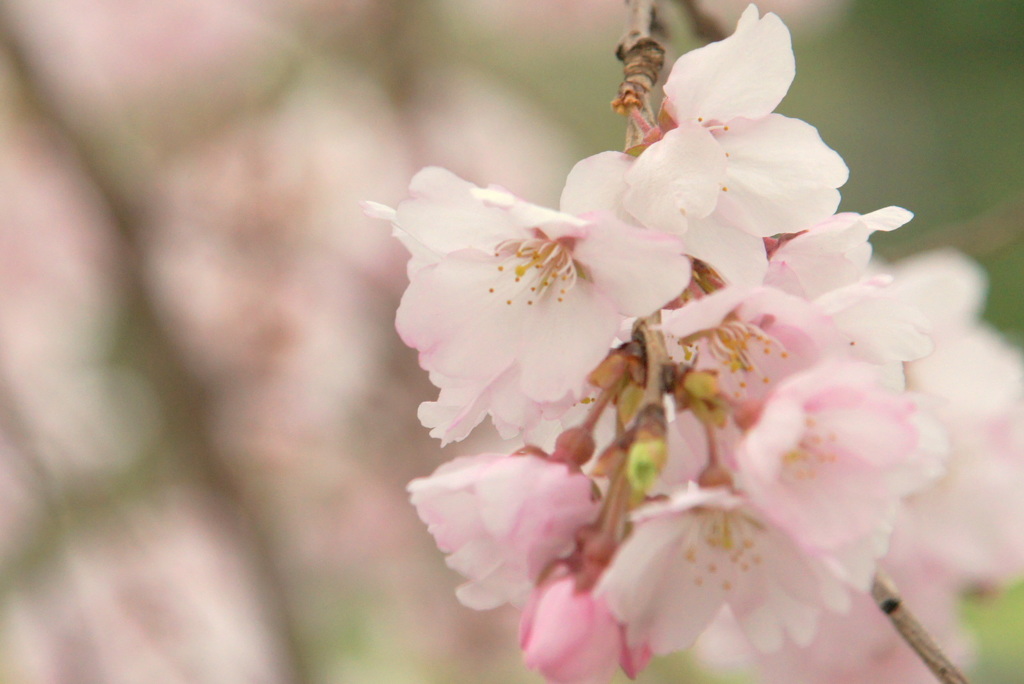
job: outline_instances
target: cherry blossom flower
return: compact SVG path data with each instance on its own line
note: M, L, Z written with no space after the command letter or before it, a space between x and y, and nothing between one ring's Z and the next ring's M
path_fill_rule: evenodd
M854 546L869 556L856 559L847 554L845 566L836 571L865 590L873 573L873 558L883 553L900 498L925 486L941 474L945 443L940 426L920 412L913 398L881 389L876 369L865 364L830 362L783 380L767 399L757 421L741 439L736 457L743 489L766 516L792 536L804 548L827 552ZM857 568L856 576L849 573L849 567Z
M797 643L807 643L813 638L817 616L822 609L843 610L848 604L847 590L822 561L802 551L790 537L744 499L724 489L705 489L692 485L661 504L651 504L634 514L635 529L619 550L597 588L597 594L604 596L615 615L625 623L629 645L648 643L656 655L687 648L727 604L754 645L762 651L777 650L787 637Z
M651 652L644 644L632 649L625 644L622 626L608 608L604 599L590 592L577 589L575 579L570 575L545 582L535 590L523 612L520 630L520 642L527 666L541 673L549 684L605 684L619 666L631 677L645 667Z
M891 206L863 215L848 212L837 214L803 232L783 240L771 254L765 284L811 299L842 287L854 284L866 276L872 249L868 239L874 231L892 231L907 223L914 215L899 207Z
M756 7L750 6L743 14L733 36L682 55L666 81L660 137L646 146L636 159L620 153L603 153L581 161L571 172L562 204L574 210L614 209L620 217L657 230L683 235L688 254L708 262L730 283L749 286L761 284L768 266L762 237L805 230L830 217L840 202L837 188L845 182L849 173L841 158L823 143L815 128L802 121L771 113L787 92L796 71L788 30L774 13L759 18Z
M398 310L396 325L404 341L420 351L420 363L442 387L459 387L458 400L470 413L455 411L452 426L441 429L448 439L468 431L453 424L467 415L479 421L485 408L498 422L523 429L533 426L516 422L535 406L569 405L584 394L584 377L606 354L625 317L647 315L679 294L689 281L689 263L677 238L629 226L608 215L596 213L579 217L529 204L498 188L480 189L440 168L428 168L417 174L410 187L413 198L400 204L392 216L398 234L414 253L409 265L410 283ZM375 216L390 216L380 207L369 208ZM451 393L440 402L452 413Z
M488 609L509 601L520 606L525 601L537 577L550 563L571 550L575 532L595 516L598 505L593 501L591 480L581 474L570 472L566 466L531 455L513 456L482 454L474 457L462 457L441 466L430 477L415 479L408 487L413 504L443 551L449 552L448 565L470 579L457 590L458 599L471 608Z
M767 268L763 248L754 238L801 231L830 216L840 202L837 188L845 182L849 172L840 157L823 143L815 128L802 121L771 113L785 95L796 73L789 32L774 13L759 18L757 8L751 5L742 15L733 36L683 55L674 65L665 85L663 127L672 127L661 140L648 147L630 171L624 201L626 209L641 211L641 222L650 216L645 209L657 197L676 197L674 212L684 214L685 230L679 231L679 220L659 228L686 234L688 254L712 264L730 283L757 284ZM711 157L713 148L717 148L718 163L706 165L697 201L680 201L679 194L666 191L693 175L679 160ZM711 203L706 200L708 188L715 196Z
M696 368L716 370L722 390L727 398L743 402L760 401L774 384L791 374L808 367L828 355L842 355L846 350L842 336L829 317L808 301L770 288L747 289L728 287L663 315L662 329L677 340L675 356L683 361L692 362Z
M1024 534L1019 526L1005 523L1024 516L1019 490L1024 486L1024 385L1024 356L979 319L985 291L985 280L980 268L966 257L948 250L918 256L897 266L893 289L900 298L924 311L934 326L935 352L929 357L907 364L907 386L942 398L936 410L948 429L952 446L948 472L935 486L908 499L898 522L896 538L902 558L924 559L964 583L1000 584L1024 571Z

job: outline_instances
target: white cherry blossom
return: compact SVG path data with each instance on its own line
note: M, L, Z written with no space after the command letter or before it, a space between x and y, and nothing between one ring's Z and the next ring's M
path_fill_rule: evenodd
M632 227L603 212L573 215L532 205L499 188L480 189L440 168L427 168L415 176L411 186L412 198L400 204L392 216L399 236L411 248L410 283L397 312L396 327L405 342L420 351L420 362L444 393L436 408L427 410L429 420L447 440L462 436L488 412L505 428L529 429L545 410L568 405L583 396L585 375L605 356L624 318L649 314L679 294L690 280L689 262L677 237ZM391 217L386 210L376 205L369 210L375 216Z

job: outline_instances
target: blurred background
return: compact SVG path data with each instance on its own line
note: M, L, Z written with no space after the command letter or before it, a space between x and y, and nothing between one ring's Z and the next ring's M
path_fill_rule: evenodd
M459 606L452 591L458 582L406 500L404 485L452 456L479 450L482 440L440 449L416 420L416 406L436 394L392 329L394 311L405 284L404 255L383 223L362 217L359 200L397 204L417 168L438 163L479 184L497 183L536 203L555 204L567 171L582 156L622 146L625 122L609 109L622 73L613 53L625 20L620 0L1 0L0 5L0 684L514 683L539 681L520 665L514 609L479 614ZM876 242L886 259L951 244L979 259L991 276L989 320L1019 342L1024 321L1024 3L1013 0L775 0L760 7L778 11L794 31L798 79L779 111L814 123L852 169L841 209L865 212L896 203L917 213L912 224ZM1020 682L1024 591L1011 588L967 599L963 609L975 639L977 683ZM683 655L656 661L639 682L721 682ZM699 45L677 7L664 13L675 55ZM731 27L743 4L709 1L707 9Z

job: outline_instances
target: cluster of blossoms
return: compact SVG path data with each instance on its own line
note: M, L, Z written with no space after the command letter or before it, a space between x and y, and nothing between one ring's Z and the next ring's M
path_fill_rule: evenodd
M521 642L527 664L555 684L605 683L619 667L632 677L655 655L687 649L710 627L717 654L759 656L770 681L885 681L912 682L928 673L915 663L869 678L861 670L888 653L889 627L873 625L880 614L862 609L879 565L926 595L930 586L950 595L969 586L996 586L1024 568L1024 534L1003 523L1020 497L992 496L1024 483L1024 437L1012 428L1020 408L1021 357L977 321L983 287L974 268L954 255L939 255L889 272L871 261L870 234L900 228L912 214L895 206L862 215L836 212L848 168L810 124L774 113L795 75L789 32L777 16L749 7L731 37L683 55L670 71L658 124L628 153L605 152L579 162L567 177L559 211L532 205L500 187L480 188L440 168L426 168L411 181L411 198L393 209L368 202L367 213L389 221L412 255L396 327L440 391L437 401L422 404L420 418L442 442L461 440L488 415L503 438L522 436L528 445L510 454L488 453L456 459L409 485L413 503L453 568L468 578L457 594L465 605L482 610L507 603L523 607ZM823 639L843 639L843 648L820 647Z

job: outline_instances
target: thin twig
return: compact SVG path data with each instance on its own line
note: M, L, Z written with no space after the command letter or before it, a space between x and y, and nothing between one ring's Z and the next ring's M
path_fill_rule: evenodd
M724 28L712 17L703 11L700 5L700 0L676 0L690 18L694 32L697 36L706 42L720 41L729 35Z
M909 233L915 237L909 240L887 242L877 250L888 258L903 258L923 251L945 247L958 249L978 259L995 257L1024 244L1024 196L1019 196L971 220L944 225L931 230Z
M670 368L675 365L668 352L663 333L660 329L661 318L660 311L638 320L634 328L634 338L643 346L646 364L646 382L641 406L655 405L663 406L664 396L670 389L665 386L666 368Z
M665 49L653 36L658 27L656 0L627 0L629 14L625 33L617 46L616 55L623 63L624 78L611 105L616 112L628 116L635 110L649 126L653 126L655 121L650 102L650 94L656 83L664 65ZM643 132L633 119L628 122L626 150L642 142Z
M659 29L656 0L627 0L628 14L626 31L618 45L616 54L623 63L624 79L619 88L618 95L611 105L620 113L627 115L636 111L650 127L655 123L650 101L650 93L658 79L664 64L664 47L651 35ZM672 365L660 326L660 311L637 322L634 333L645 349L647 370L643 406L656 405L664 412L664 367ZM627 124L625 149L631 149L643 140L643 132L632 116Z
M111 169L98 148L82 135L50 92L43 86L7 13L0 10L0 52L10 67L11 78L24 106L63 143L79 165L82 176L91 183L117 231L123 258L121 277L126 295L124 309L132 328L139 337L142 370L165 405L163 419L177 441L177 448L170 450L214 500L224 504L221 511L243 550L258 585L258 594L263 599L269 625L280 643L288 683L301 684L312 680L300 643L297 614L265 520L242 486L230 460L216 442L212 423L213 407L208 393L172 341L151 297L145 275L143 242L146 230L142 209Z
M880 569L876 574L871 590L872 595L877 605L889 618L900 635L943 684L969 684L968 680L956 666L949 659L931 636L912 613L906 608L894 583L887 573Z

